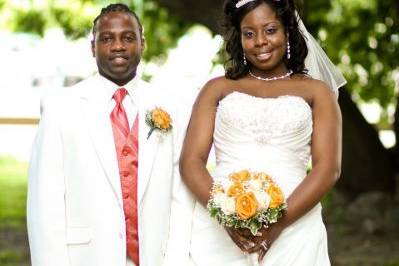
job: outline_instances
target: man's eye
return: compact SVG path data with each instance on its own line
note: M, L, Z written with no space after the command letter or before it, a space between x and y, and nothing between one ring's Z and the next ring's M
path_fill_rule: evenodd
M112 40L112 38L108 36L104 36L106 37L102 37L100 38L101 42L108 42Z
M125 38L124 39L129 42L131 42L135 40L136 39L132 36L125 36Z

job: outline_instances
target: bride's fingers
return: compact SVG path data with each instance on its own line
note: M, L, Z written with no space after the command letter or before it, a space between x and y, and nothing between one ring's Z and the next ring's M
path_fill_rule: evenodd
M263 259L267 252L267 250L262 249L259 251L258 262L260 263Z
M257 253L255 252L259 253L262 249L262 247L258 244L255 245L255 246L248 249L247 252L250 253Z
M261 248L259 252L258 261L261 262L266 254L270 246L269 245L266 240L260 244Z
M237 231L240 235L245 237L248 238L252 238L254 237L250 230L249 230L245 228L243 229L237 229Z
M242 251L247 252L255 246L255 243L252 241L240 235L236 230L230 229L226 229L230 237L233 241Z

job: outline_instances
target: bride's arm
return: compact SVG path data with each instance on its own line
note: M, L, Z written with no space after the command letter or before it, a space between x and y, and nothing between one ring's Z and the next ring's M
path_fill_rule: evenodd
M214 123L217 105L221 94L219 84L222 83L221 80L212 80L206 84L199 94L194 105L191 117L184 142L180 159L180 170L182 178L185 183L201 204L206 207L209 198L212 185L212 179L206 168L206 165L213 140Z
M228 86L233 82L227 81L223 78L209 81L200 92L194 105L186 136L184 141L180 161L180 170L182 178L188 188L202 205L206 207L209 199L213 180L206 167L208 157L213 141L213 137L216 109L219 101L223 96L223 88ZM255 244L252 236L244 236L237 230L226 227L225 229L233 241L242 251L247 252L251 251Z
M288 199L288 207L285 215L281 222L284 227L290 225L314 207L333 186L340 176L341 167L342 133L342 125L341 114L335 94L323 83L319 81L313 80L311 81L314 92L312 99L313 129L311 149L312 161L312 169Z
M287 227L296 221L314 207L333 186L340 176L341 164L341 159L342 123L340 110L335 95L324 83L311 79L309 83L313 92L311 98L311 102L313 117L313 129L311 149L312 159L312 169L309 173L289 197L287 201L288 206L283 217L278 222L267 229L262 230L262 236L259 240L259 242L266 240L269 245L276 239L283 229Z

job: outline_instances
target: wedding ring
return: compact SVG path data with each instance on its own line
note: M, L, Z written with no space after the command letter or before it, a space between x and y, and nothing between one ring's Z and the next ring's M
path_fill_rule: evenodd
M260 242L262 243L260 244L262 248L266 251L268 250L268 246L267 241L262 241L264 242Z

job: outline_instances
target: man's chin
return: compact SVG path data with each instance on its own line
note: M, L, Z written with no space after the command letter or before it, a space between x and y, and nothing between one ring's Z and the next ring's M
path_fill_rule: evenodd
M128 73L130 74L122 73L114 73L111 75L106 76L102 75L106 78L119 85L123 84L123 85L127 83L135 77L136 73L135 72L133 73Z

